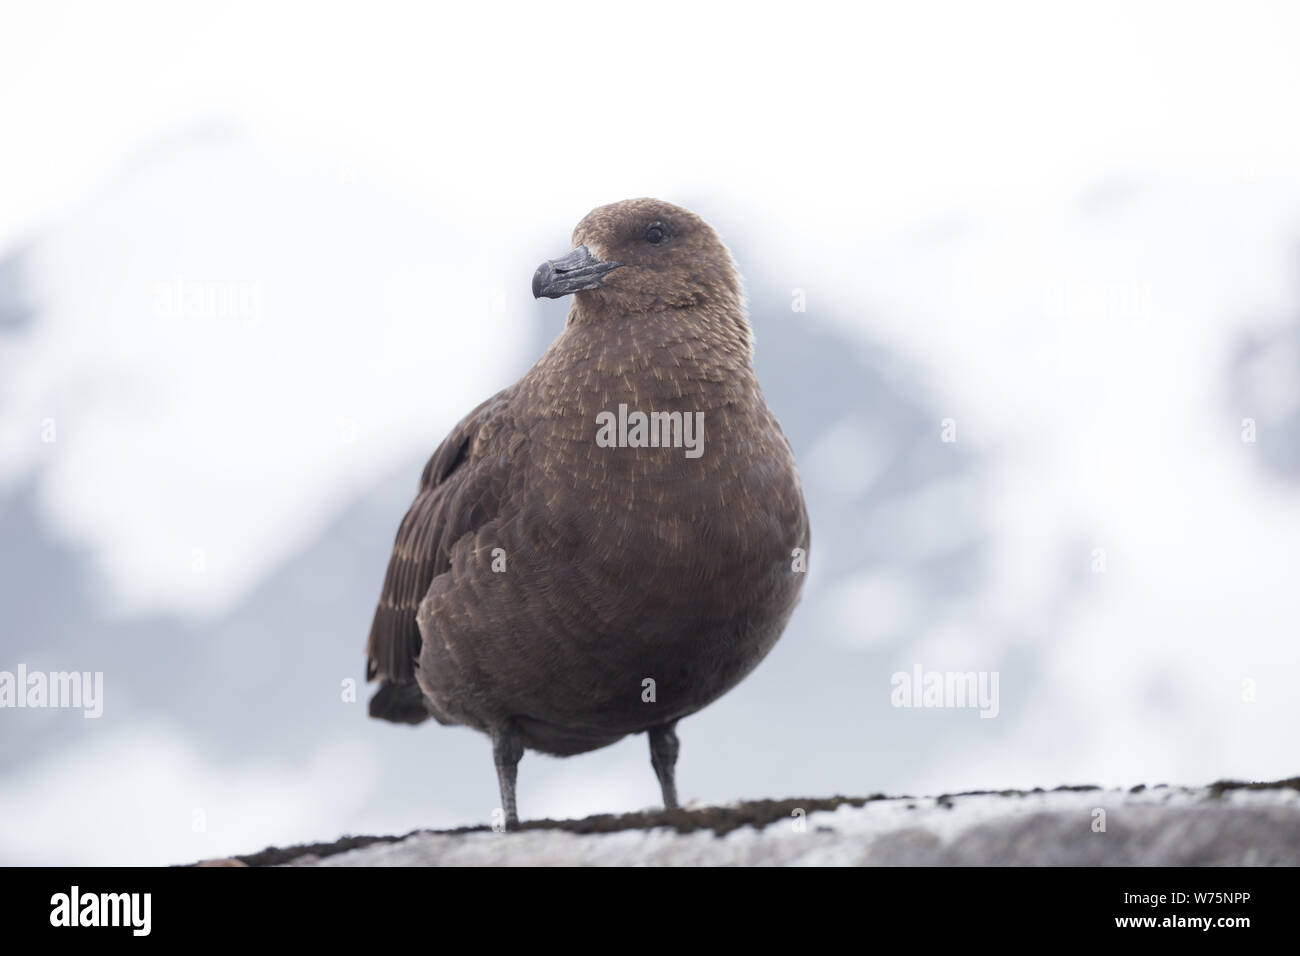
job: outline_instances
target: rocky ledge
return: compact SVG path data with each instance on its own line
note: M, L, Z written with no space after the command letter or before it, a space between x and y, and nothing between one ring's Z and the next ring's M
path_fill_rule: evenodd
M402 836L349 836L332 843L280 848L199 865L381 866L606 865L1265 865L1300 865L1300 777L1266 783L1223 781L1204 787L1137 786L1127 790L1105 790L1091 786L1064 786L1052 790L971 792L930 797L892 796L805 798L745 802L736 805L526 822L519 832L501 833L486 827L444 831L418 831Z

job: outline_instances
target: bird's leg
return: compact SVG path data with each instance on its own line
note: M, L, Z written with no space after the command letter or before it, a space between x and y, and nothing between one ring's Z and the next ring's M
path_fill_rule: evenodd
M516 791L517 765L524 752L524 747L521 735L514 721L510 721L492 733L494 760L498 776L503 809L506 816L505 825L507 831L517 830L519 826L516 804Z
M675 731L675 722L651 728L648 732L652 764L661 786L665 809L677 809L678 805L675 781L675 766L679 751L679 741Z

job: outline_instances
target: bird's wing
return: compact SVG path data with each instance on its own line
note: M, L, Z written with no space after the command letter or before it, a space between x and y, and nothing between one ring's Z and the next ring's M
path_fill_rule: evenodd
M476 407L455 427L431 457L422 474L418 493L399 528L367 644L367 680L378 678L393 685L413 682L415 663L423 643L417 623L417 611L434 578L450 568L450 549L463 535L470 534L497 515L503 476L493 473L508 464L503 455L486 459L489 438L501 428L503 413L507 410L516 387L511 386Z

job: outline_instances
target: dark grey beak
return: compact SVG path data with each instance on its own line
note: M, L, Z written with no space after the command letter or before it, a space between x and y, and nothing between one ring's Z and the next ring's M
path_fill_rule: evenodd
M535 298L545 297L557 298L576 292L600 288L603 276L620 267L621 263L603 261L597 258L583 244L562 257L546 261L536 270L532 282L532 291Z

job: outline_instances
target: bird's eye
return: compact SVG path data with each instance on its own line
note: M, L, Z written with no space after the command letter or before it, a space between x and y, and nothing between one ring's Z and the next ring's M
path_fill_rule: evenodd
M662 223L655 222L647 226L645 233L645 240L651 244L656 245L660 244L667 236L666 230Z

